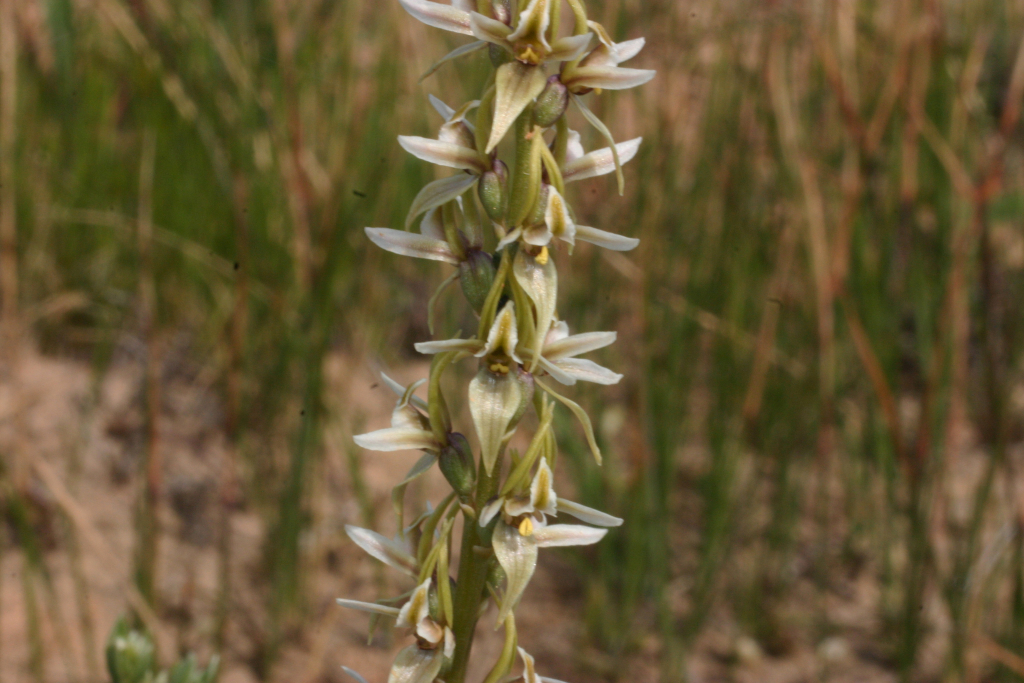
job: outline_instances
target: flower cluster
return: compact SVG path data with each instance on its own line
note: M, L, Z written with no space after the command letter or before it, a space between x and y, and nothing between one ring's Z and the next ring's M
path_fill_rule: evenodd
M598 464L601 457L588 416L580 406L557 391L550 382L616 384L623 376L580 356L614 343L615 332L572 333L557 313L558 277L554 255L560 246L570 253L578 240L621 252L637 247L638 240L579 224L565 196L568 183L615 172L622 192L622 166L636 155L641 139L616 144L607 128L581 99L590 92L634 87L650 80L655 72L619 66L643 49L643 38L615 43L601 24L588 20L584 0L565 0L574 22L569 36L559 31L564 0L398 0L411 15L430 26L477 38L438 61L429 74L451 60L486 49L495 68L479 98L453 107L432 96L431 101L442 121L436 138L399 136L401 146L416 157L459 172L426 185L413 200L404 229L366 228L367 236L377 245L396 254L444 262L457 268L435 296L456 280L479 321L475 336L419 342L415 349L433 357L429 377L405 387L385 376L384 381L398 396L389 427L354 437L360 447L378 451L419 450L424 454L392 493L399 533L392 539L355 526L347 529L351 539L372 556L414 579L416 587L406 594L372 603L339 599L340 605L395 619L398 627L409 629L416 641L398 653L388 683L464 683L475 626L492 600L497 607L497 626L505 629L505 647L484 683L551 681L535 674L533 658L519 646L513 611L534 574L539 548L594 544L623 520L557 496L554 485L557 445L552 423L556 404L564 405L577 417ZM441 386L441 377L455 361L474 360L478 368L466 391L478 450L454 427ZM445 499L406 524L403 495L410 482L437 465L453 489ZM565 115L572 103L609 146L587 153ZM538 424L522 454L509 445L525 415L532 410ZM456 580L451 579L455 521L463 516ZM560 514L583 524L553 522ZM518 652L522 674L512 675ZM426 401L415 393L426 384Z

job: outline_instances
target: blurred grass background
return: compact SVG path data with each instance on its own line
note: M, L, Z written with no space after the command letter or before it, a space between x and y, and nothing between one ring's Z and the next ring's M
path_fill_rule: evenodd
M617 38L648 37L637 66L659 70L649 87L591 98L617 138L645 137L620 199L605 178L584 182L571 197L583 223L641 238L640 250L624 256L580 247L566 271L562 314L575 329L620 329L609 363L627 374L621 386L575 392L596 418L610 463L594 470L569 419L561 427L564 462L582 501L627 518L627 524L589 554L574 555L585 653L563 667L578 680L740 680L752 670L763 680L1024 680L1024 370L1020 302L1024 296L1024 3L1020 0L602 0L590 10ZM161 509L175 501L162 429L173 376L215 397L209 416L224 445L209 478L218 574L216 595L189 641L232 654L232 621L245 621L233 575L231 516L243 510L260 518L261 562L253 578L263 617L244 628L256 649L233 658L257 680L281 680L283 652L311 639L309 574L345 541L323 512L331 495L357 501L364 522L381 516L361 474L361 455L348 451L349 478L340 492L317 480L327 442L348 443L362 408L331 392L325 370L331 356L398 366L412 362L411 341L427 338L425 301L444 273L385 255L363 239L363 226L400 226L409 202L433 171L399 150L397 134L431 135L439 122L425 103L428 91L453 104L472 97L484 74L482 56L449 65L420 85L419 74L462 40L421 26L389 0L0 0L0 325L3 335L2 558L19 562L23 607L10 627L30 641L27 661L0 670L15 680L101 680L88 586L78 566L97 546L81 516L98 492L78 487L81 453L108 374L125 363L139 368L132 450L134 585L124 598L143 624L187 631L191 623L165 603L155 578L169 557ZM89 366L92 387L78 406L83 436L48 463L23 436L17 368L33 353ZM811 678L764 666L803 658L814 660ZM74 578L76 608L54 598L61 571ZM81 653L54 644L62 631L81 631ZM465 312L443 309L443 330L465 327ZM59 531L47 541L51 508ZM324 668L312 681L341 675Z

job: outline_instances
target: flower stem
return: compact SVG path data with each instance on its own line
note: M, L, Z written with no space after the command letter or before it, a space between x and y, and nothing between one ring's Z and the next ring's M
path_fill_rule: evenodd
M451 668L445 679L447 683L464 683L476 625L493 554L479 554L474 550L481 542L481 529L475 519L466 518L462 538L460 560L454 599L454 620L453 629L456 645ZM497 493L501 469L501 458L489 476L484 467L479 467L476 496L476 510L478 517L483 505Z

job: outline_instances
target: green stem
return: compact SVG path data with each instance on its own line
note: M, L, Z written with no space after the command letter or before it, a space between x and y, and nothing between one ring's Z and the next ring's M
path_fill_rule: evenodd
M452 627L456 644L451 668L445 679L448 683L463 683L466 673L481 602L483 598L492 557L488 555L478 555L475 549L481 542L481 529L475 519L465 518L454 602L454 623ZM476 510L478 515L484 504L497 493L501 469L501 458L490 476L483 467L478 468L478 479L476 495Z

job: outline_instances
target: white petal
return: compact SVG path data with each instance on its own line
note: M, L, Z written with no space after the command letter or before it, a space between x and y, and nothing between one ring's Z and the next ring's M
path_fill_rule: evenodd
M469 388L470 409L481 448L481 458L488 473L492 472L504 437L509 428L512 419L516 414L524 397L523 389L520 383L509 374L496 374L483 367L471 382Z
M445 241L447 244L441 217L441 208L437 207L425 213L420 225L420 234L426 237L440 241Z
M579 525L556 524L537 529L533 533L537 547L585 546L594 544L601 540L606 534L608 530Z
M541 224L528 227L522 231L523 240L528 244L535 246L545 246L549 245L553 236L552 232L546 222Z
M397 608L378 604L338 598L340 599L336 599L337 604L343 607L369 612L391 617L397 617L401 611Z
M401 609L396 622L396 626L400 628L413 628L429 616L429 591L432 581L429 577L416 588L409 600Z
M547 81L543 68L524 64L515 59L498 68L495 79L496 93L494 107L494 118L490 137L485 151L489 154L501 141L518 116L543 90Z
M617 339L617 333L613 331L592 332L566 336L553 340L551 335L549 335L544 347L543 353L546 358L552 361L576 356L611 345Z
M417 562L408 549L400 544L373 531L346 524L345 530L349 537L365 551L373 557L396 569L411 576L416 576Z
M502 22L478 13L472 12L470 23L472 34L481 41L498 45L510 50L512 49L507 39L512 30L511 28Z
M379 247L396 254L444 262L454 265L459 263L447 242L416 234L387 228L366 228L365 231L370 240Z
M476 353L476 357L483 357L492 353L499 348L515 362L523 363L516 353L516 348L518 344L518 333L513 301L508 301L495 318L489 331L486 343L482 349Z
M479 523L481 527L486 527L490 522L498 513L501 509L504 503L504 499L499 497L485 505L480 512Z
M479 349L481 344L479 340L471 339L453 339L437 341L423 342L414 344L414 348L420 353L430 355L455 350L475 352Z
M629 60L636 56L641 51L645 45L645 38L642 37L614 44L614 50L616 63L621 63Z
M460 196L477 183L479 176L468 173L461 173L450 177L434 181L423 187L414 199L406 220L406 227L409 227L420 214L442 205Z
M629 89L647 83L657 74L655 70L643 70L609 66L582 66L573 70L565 84L574 88L598 88L610 90Z
M564 513L588 524L601 527L617 527L622 525L623 520L598 510L567 500L563 498L559 498L557 504L558 512Z
M569 337L569 329L567 323L564 321L555 321L549 331L545 338L544 346L545 350L550 346L560 341Z
M477 7L477 3L473 0L452 0L451 4L455 7L462 10L462 11L469 12L475 11Z
M498 243L495 251L499 251L509 244L516 242L523 233L522 228L518 227L504 236Z
M568 358L552 362L561 371L577 380L590 382L605 385L617 384L624 376L587 359Z
M406 403L401 402L392 410L391 423L392 429L412 429L423 431L429 429L429 423L421 413L414 407Z
M576 378L569 374L543 356L540 357L539 362L540 367L553 377L557 381L564 385L571 386L576 384Z
M470 26L470 13L455 7L437 2L432 2L428 0L398 0L408 13L423 23L433 27L467 35L473 35Z
M606 147L567 162L562 170L564 183L571 182L615 172L615 164L611 149ZM623 165L635 157L643 138L636 138L616 145L616 150Z
M576 225L576 239L583 241L588 242L613 251L629 251L637 247L640 241L635 238L631 238L587 226Z
M546 56L546 61L572 61L578 59L589 46L593 34L588 33L586 34L564 37L554 41L551 46L551 52Z
M531 0L528 6L520 14L516 30L508 36L508 40L513 43L524 38L531 39L536 39L546 52L550 52L551 48L545 37L550 20L549 0Z
M525 683L539 683L539 678L536 673L535 668L535 659L530 655L521 647L517 647L518 653L523 661L524 669L522 677Z
M496 557L506 575L506 590L497 621L503 623L506 615L514 608L533 575L536 567L538 545L534 536L522 536L518 529L499 521L493 532L492 543Z
M381 371L381 376L385 384L400 397L404 396L406 393L406 387L397 382ZM425 401L418 397L412 395L410 402L417 407L425 411L428 409ZM420 383L426 380L419 380Z
M405 450L438 450L438 444L432 433L421 429L409 428L387 428L363 434L352 436L355 443L365 449L382 452L389 452Z
M541 458L538 469L531 484L530 493L530 504L538 511L548 515L555 515L557 511L558 498L553 487L553 474L545 458Z
M398 136L398 140L401 146L411 154L424 161L438 165L482 173L486 170L486 162L476 150L447 142L416 136Z
M443 654L440 649L426 650L414 645L402 649L395 660L389 674L388 683L432 683L440 671L443 661Z

